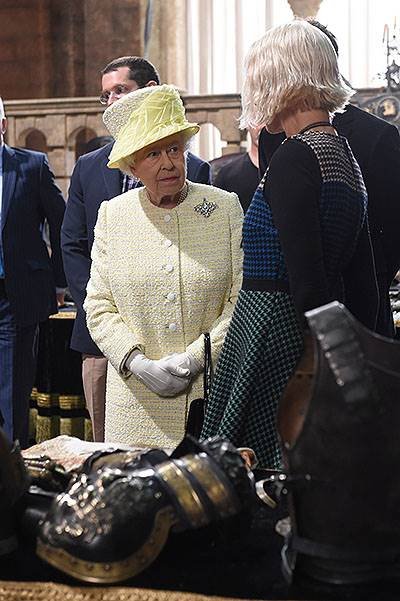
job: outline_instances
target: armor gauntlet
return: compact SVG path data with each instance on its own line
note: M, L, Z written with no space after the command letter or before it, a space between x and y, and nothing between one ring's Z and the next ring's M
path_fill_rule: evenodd
M165 544L170 530L179 531L198 528L237 514L253 491L253 477L239 453L227 440L211 439L203 443L186 438L170 457L159 450L151 450L130 461L123 460L124 454L110 455L104 463L101 457L89 460L81 473L74 477L66 491L55 499L39 529L37 552L40 557L55 567L80 580L97 583L112 583L122 581L137 575L154 561Z

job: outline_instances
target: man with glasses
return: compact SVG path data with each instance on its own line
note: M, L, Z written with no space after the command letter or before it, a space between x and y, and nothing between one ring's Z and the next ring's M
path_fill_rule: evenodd
M90 256L94 235L94 230L99 204L141 184L134 178L107 167L108 157L112 147L111 143L103 147L80 157L72 174L66 211L62 229L62 245L64 264L70 292L77 306L77 312L71 340L71 348L83 354L82 377L87 406L92 420L94 441L104 441L104 419L107 361L91 338L86 325L86 318L83 306L86 294L86 286L89 279L91 262ZM102 70L102 92L100 96L100 103L108 106L126 94L140 88L160 84L159 74L153 65L145 59L140 57L129 56L115 59ZM190 181L210 184L210 165L188 151L187 156L187 176Z

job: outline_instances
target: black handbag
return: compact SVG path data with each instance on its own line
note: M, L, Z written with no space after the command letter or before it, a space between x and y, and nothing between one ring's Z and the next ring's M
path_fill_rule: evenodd
M211 347L210 334L205 332L204 337L204 367L203 380L204 394L203 398L199 398L192 400L189 407L186 428L186 434L189 434L198 439L200 435L202 428L210 390L212 373L211 358Z

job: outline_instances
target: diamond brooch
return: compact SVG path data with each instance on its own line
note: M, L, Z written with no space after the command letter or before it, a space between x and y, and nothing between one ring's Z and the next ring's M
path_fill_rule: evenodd
M194 210L203 216L203 217L208 218L211 214L217 207L217 203L207 201L204 197L202 203L198 204L199 205L194 206Z

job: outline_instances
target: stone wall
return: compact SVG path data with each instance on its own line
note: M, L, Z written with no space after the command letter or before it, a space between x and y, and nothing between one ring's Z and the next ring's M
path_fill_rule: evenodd
M63 192L67 192L70 176L78 156L84 151L84 141L108 134L101 120L103 109L95 96L91 98L71 98L5 101L5 106L8 122L6 141L10 146L26 147L47 152L52 169ZM183 96L188 119L200 123L211 123L219 129L222 139L227 145L223 150L224 154L241 151L241 143L245 138L245 133L238 129L238 118L240 114L240 97L236 93L227 95L201 96Z
M144 39L145 0L0 0L0 95L5 99L80 97L97 95L99 88L99 72L109 61L118 56L143 53Z
M47 152L59 184L63 191L67 191L70 176L77 159L85 150L85 142L108 133L102 122L103 107L99 103L97 97L89 98L70 98L31 100L16 100L4 102L8 120L7 143L12 146L26 147ZM222 140L226 145L221 152L225 154L243 151L243 142L246 136L245 132L238 130L238 120L240 113L240 94L192 96L182 94L188 119L200 124L211 123L220 131ZM352 102L400 127L400 93L393 93L380 89L361 90L352 98Z

